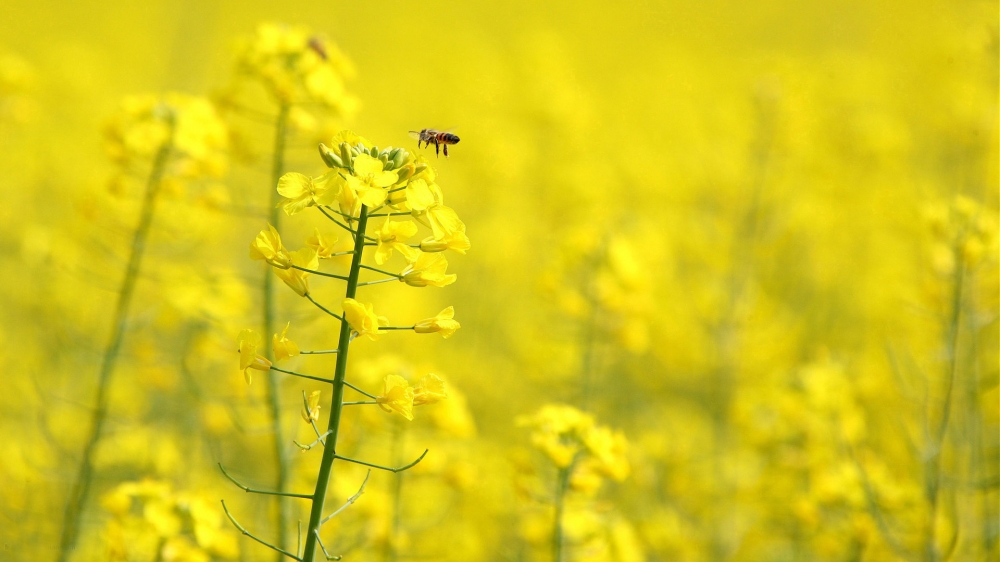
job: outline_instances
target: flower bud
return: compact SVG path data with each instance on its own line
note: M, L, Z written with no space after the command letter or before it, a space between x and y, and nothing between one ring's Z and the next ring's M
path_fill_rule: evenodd
M324 162L329 168L337 167L341 168L345 167L340 157L336 154L334 154L332 150L324 144L320 142L319 147L319 152Z
M339 146L340 153L341 159L344 164L348 168L353 166L353 156L351 147L345 142L341 142Z
M373 146L368 151L370 155L374 158L378 158L379 156L379 151L378 147L374 146Z

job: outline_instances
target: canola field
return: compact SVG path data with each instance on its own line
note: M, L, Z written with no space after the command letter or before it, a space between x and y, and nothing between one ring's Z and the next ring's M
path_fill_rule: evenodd
M1000 165L1000 10L995 2L733 2L675 0L607 2L265 2L4 0L0 22L0 358L0 560L179 562L291 560L509 562L976 562L1000 559Z

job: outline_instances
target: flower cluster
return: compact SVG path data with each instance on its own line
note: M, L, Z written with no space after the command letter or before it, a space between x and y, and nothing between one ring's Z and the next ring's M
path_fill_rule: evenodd
M228 128L217 114L212 104L205 98L178 93L169 93L163 96L151 95L130 96L123 99L119 113L105 126L105 146L109 156L121 167L121 173L116 180L116 186L139 166L157 158L160 154L169 155L170 160L162 175L174 181L204 177L219 177L227 171Z
M238 55L237 71L241 78L263 84L268 92L282 105L305 102L317 103L342 115L352 113L358 102L345 91L345 82L354 76L354 69L349 59L339 51L336 45L302 26L294 26L272 23L260 24L255 33L243 42Z
M630 466L626 456L627 442L624 434L596 424L593 417L571 406L562 404L548 404L532 415L518 418L518 425L532 428L531 441L558 469L570 471L571 485L581 489L594 489L600 482L594 480L593 476L602 476L618 481L624 480L630 472Z
M101 505L113 516L105 530L111 547L107 559L118 561L144 559L207 561L218 558L236 558L239 553L237 538L223 524L222 518L214 501L192 493L175 491L168 482L147 479L118 485L102 496Z
M968 266L974 266L990 255L996 255L997 233L997 223L995 215L985 211L982 205L971 199L963 196L958 196L949 204L940 204L929 206L924 211L925 220L929 227L932 237L930 248L931 263L935 271L944 276L954 273L958 260Z

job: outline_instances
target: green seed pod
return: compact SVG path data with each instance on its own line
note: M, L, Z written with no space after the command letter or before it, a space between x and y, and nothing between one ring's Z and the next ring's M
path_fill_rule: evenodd
M319 152L321 157L328 167L332 168L335 167L344 168L343 162L337 154L334 154L332 150L324 144L320 142L319 147Z

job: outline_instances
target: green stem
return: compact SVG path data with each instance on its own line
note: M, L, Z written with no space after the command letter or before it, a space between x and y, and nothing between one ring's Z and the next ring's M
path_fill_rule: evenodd
M564 512L564 503L565 493L568 485L569 477L572 466L564 468L558 470L554 502L555 512L553 528L553 539L552 543L553 555L553 562L562 562L563 558L563 550L564 536L562 523Z
M316 552L317 542L328 487L336 454L336 448L342 410L349 345L351 340L351 328L347 322L342 321L341 325L328 428L329 432L324 449L313 497L302 560L311 562ZM366 206L362 205L358 219L354 250L345 293L345 298L355 298L364 248L365 232L368 219Z
M70 492L63 523L59 558L59 562L65 562L73 552L79 535L81 518L87 502L93 478L93 455L100 438L107 415L110 383L117 361L126 328L129 311L155 209L155 203L161 184L162 177L171 151L171 141L168 141L157 151L148 180L138 223L133 235L131 250L124 277L118 295L118 299L113 317L111 334L105 348L99 375L94 411L92 415L91 430L84 446L77 477Z
M284 492L287 486L290 468L289 452L285 446L283 435L280 402L280 387L278 375L270 373L267 379L268 404L271 416L276 467L276 492ZM279 180L284 171L284 159L286 144L289 105L283 102L276 117L269 204L269 223L280 231L278 204L280 200L276 188ZM274 277L269 271L265 273L263 285L264 333L265 341L275 332L276 314L276 298L274 286ZM278 496L279 507L277 516L278 546L283 550L286 546L286 526L292 519L290 502ZM273 362L273 352L270 345L265 345L266 357Z
M950 314L946 338L946 345L948 362L945 395L942 407L941 418L931 437L931 450L926 462L925 477L925 493L929 504L925 550L925 561L934 562L940 559L935 534L941 476L941 459L950 418L953 390L957 373L958 338L960 330L964 269L964 264L956 248L956 266Z

